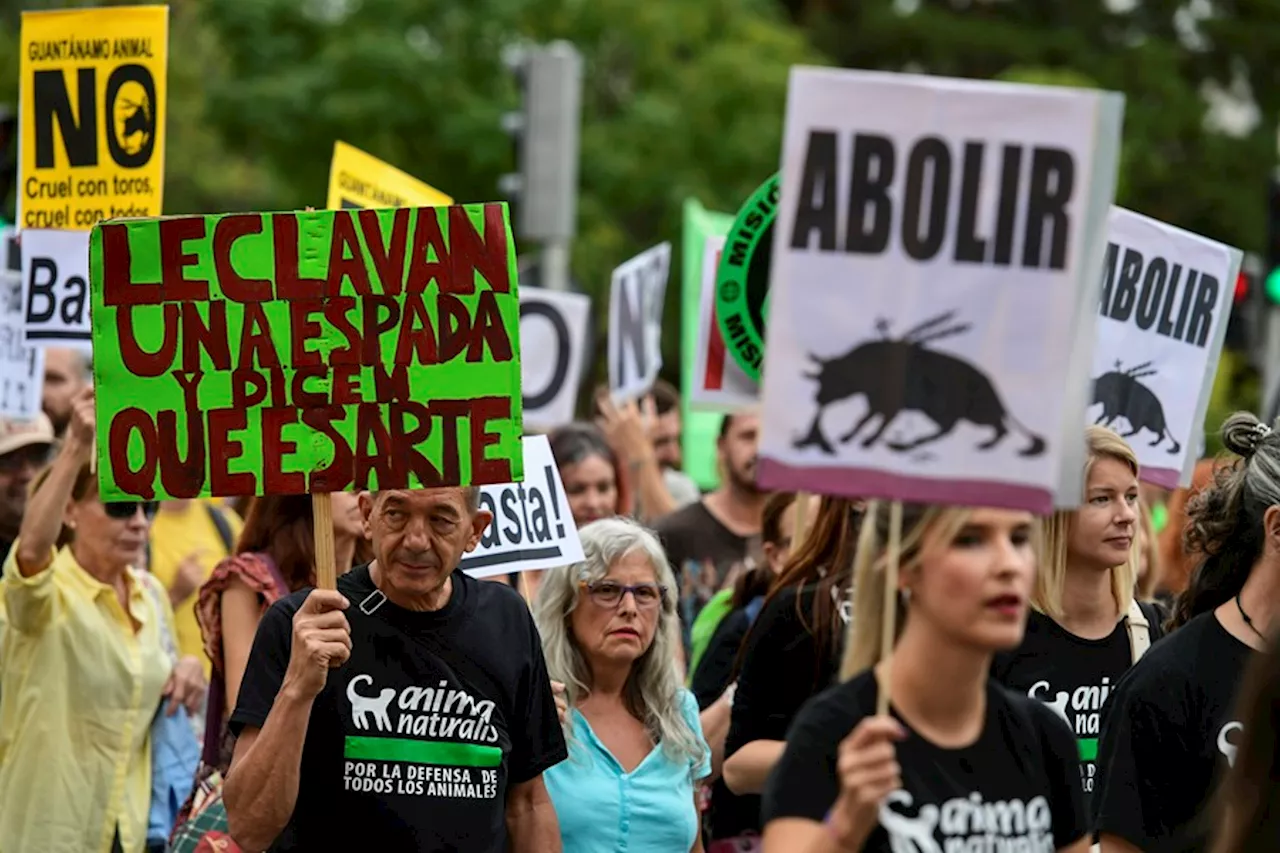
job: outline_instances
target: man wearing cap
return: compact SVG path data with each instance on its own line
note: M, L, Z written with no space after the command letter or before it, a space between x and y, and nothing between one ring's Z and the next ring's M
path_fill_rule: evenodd
M54 435L50 419L42 413L33 420L25 421L0 417L0 560L7 555L19 529L25 511L30 483L47 463Z

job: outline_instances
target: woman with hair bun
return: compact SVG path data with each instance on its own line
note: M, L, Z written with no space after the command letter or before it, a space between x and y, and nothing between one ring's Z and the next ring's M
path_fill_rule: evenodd
M1188 507L1187 550L1204 558L1177 604L1169 629L1177 629L1132 668L1112 693L1103 721L1098 760L1099 780L1092 804L1102 853L1178 853L1206 848L1212 817L1206 812L1215 782L1234 761L1243 725L1235 718L1235 693L1253 651L1266 649L1266 634L1280 605L1280 435L1250 413L1231 414L1222 427L1223 444L1241 458L1218 471L1212 485L1194 497Z

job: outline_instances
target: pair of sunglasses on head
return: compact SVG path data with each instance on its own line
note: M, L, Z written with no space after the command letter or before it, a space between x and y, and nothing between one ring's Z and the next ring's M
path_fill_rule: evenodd
M103 503L104 509L108 517L118 520L130 520L140 509L147 520L153 519L158 511L159 505L157 501L119 501Z

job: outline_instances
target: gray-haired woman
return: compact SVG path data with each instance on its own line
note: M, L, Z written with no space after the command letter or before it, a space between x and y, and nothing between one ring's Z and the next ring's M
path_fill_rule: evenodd
M548 770L543 777L555 805L565 852L626 849L631 853L702 852L694 783L710 774L710 752L703 737L695 698L681 686L675 655L680 641L675 606L675 581L660 543L650 531L627 519L612 518L595 521L580 529L585 561L546 572L534 607L550 677L565 684L569 709L564 724L570 759Z

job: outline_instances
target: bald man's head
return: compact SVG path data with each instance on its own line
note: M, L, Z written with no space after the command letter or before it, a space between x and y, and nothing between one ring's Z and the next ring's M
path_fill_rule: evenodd
M52 424L57 435L61 436L70 420L73 398L91 382L91 363L87 354L73 348L51 347L45 350L45 367L42 405Z

